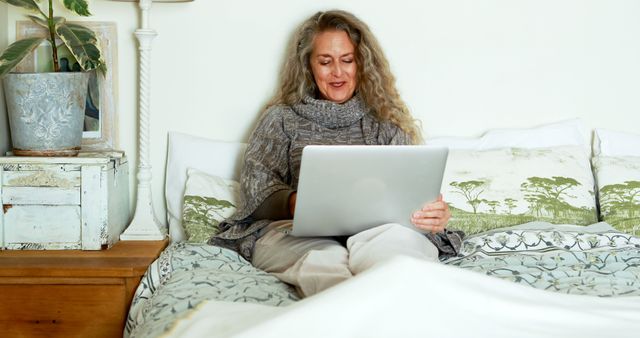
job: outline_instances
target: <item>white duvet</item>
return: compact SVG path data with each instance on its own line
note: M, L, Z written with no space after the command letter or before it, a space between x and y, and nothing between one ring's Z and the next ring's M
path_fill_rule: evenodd
M285 307L274 307L250 303L236 303L217 301L207 301L178 321L165 337L432 337L577 337L640 337L640 296L607 298L565 294L541 290L443 264L426 262L407 257L394 257L343 283L314 296Z

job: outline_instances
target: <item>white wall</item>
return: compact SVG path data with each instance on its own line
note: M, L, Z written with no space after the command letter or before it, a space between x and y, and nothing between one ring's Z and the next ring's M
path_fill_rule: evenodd
M10 137L6 112L6 109L2 85L2 81L0 79L0 156L10 149ZM8 44L7 41L8 40L7 27L6 25L0 25L0 51L4 50ZM7 5L4 3L0 3L0 22L4 23L8 22L7 17Z
M175 130L228 141L244 141L261 107L273 92L285 45L296 25L318 10L339 7L353 12L367 22L385 48L404 98L423 125L427 137L447 135L476 136L489 128L530 126L580 116L588 126L640 132L640 13L640 2L633 0L424 0L354 0L346 1L252 0L218 1L197 0L191 3L154 3L151 24L159 32L154 44L152 63L152 160L154 179L154 206L162 212L163 177L167 131ZM120 143L134 164L136 156L137 59L135 42L131 34L138 23L135 3L94 1L90 4L96 21L117 21L119 29L119 117ZM7 26L11 37L20 12L11 9ZM135 183L132 169L132 190Z

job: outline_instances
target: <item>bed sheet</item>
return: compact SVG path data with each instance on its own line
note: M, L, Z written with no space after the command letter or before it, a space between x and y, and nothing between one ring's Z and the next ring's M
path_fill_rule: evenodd
M604 337L637 338L640 331L640 297L598 297L550 292L448 265L425 261L405 256L395 256L348 280L322 292L284 307L271 307L258 304L209 301L203 303L196 310L178 321L162 338L209 338L213 337L266 338L300 337L311 338L341 337L348 338L400 337L497 338L599 338Z
M544 222L532 222L515 227L491 231L466 238L458 256L445 261L446 264L482 273L540 289L564 293L597 296L640 296L640 238L619 232L605 223L597 223L589 226L555 225Z
M126 323L124 337L158 337L170 328L177 319L185 315L206 300L252 303L277 307L293 303L299 299L294 289L265 272L254 267L235 252L227 249L204 244L173 243L169 246L149 268L143 277L135 293Z
M541 222L532 222L515 227L499 229L466 238L459 255L440 264L405 260L383 262L370 273L365 273L320 294L300 301L292 288L253 266L233 251L213 246L180 243L171 245L150 268L138 289L128 318L125 335L131 337L186 336L261 336L257 328L267 329L284 336L309 335L307 324L314 328L313 320L304 316L323 316L339 322L342 336L355 337L365 333L395 334L392 329L401 327L405 334L421 334L420 325L407 324L401 317L412 317L417 312L425 311L423 303L436 307L425 312L454 326L463 323L474 323L480 327L498 328L505 323L490 316L502 316L513 308L521 312L508 315L521 326L506 326L503 337L515 334L518 327L526 327L535 331L529 336L536 337L536 326L546 326L537 333L564 332L565 336L593 336L605 332L592 325L582 326L571 332L571 327L600 316L618 326L615 330L623 336L631 329L640 330L640 323L625 325L629 318L640 319L640 238L618 232L604 222L588 226L557 225ZM389 314L389 322L375 330L372 325L361 332L346 326L350 317L354 326L369 325L366 317L382 316L377 312ZM455 314L455 320L437 313L447 309ZM316 327L313 336L321 336L329 331ZM287 331L286 326L292 318L300 322ZM364 307L369 315L351 313Z

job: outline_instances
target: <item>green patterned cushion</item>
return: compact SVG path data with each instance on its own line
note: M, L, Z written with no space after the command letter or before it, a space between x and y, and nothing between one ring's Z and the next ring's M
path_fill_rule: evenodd
M448 227L465 231L469 235L493 229L520 224L535 220L544 221L556 224L567 224L588 225L597 221L594 187L594 182L588 156L582 146L564 146L560 147L531 149L511 148L478 151L474 150L450 150L447 166L443 180L442 191L444 198L449 204L452 214Z
M634 235L640 236L640 157L611 157L601 156L593 159L593 165L597 181L598 189L598 198L600 206L600 214L601 220L608 223L618 230L624 232Z
M218 223L235 213L239 186L237 182L210 175L194 169L188 169L188 176L185 188L183 208L183 218L182 223L189 242L194 243L205 243L213 235L219 231Z

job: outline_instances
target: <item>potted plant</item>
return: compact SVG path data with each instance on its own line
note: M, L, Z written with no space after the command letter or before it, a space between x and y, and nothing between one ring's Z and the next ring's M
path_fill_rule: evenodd
M26 15L30 20L43 27L47 32L46 37L32 37L16 41L0 54L0 76L3 80L14 154L30 156L75 156L81 147L89 71L98 70L104 74L106 66L102 58L96 35L92 30L80 24L67 22L64 17L54 16L53 0L47 0L48 6L44 12L40 7L39 0L0 0L11 5L23 8L34 14ZM39 73L10 73L10 71L46 40L50 44L53 72ZM63 0L64 7L77 15L90 16L86 0ZM79 72L69 72L69 67L61 67L61 61L77 62ZM75 60L59 59L58 55L61 48L66 48Z

